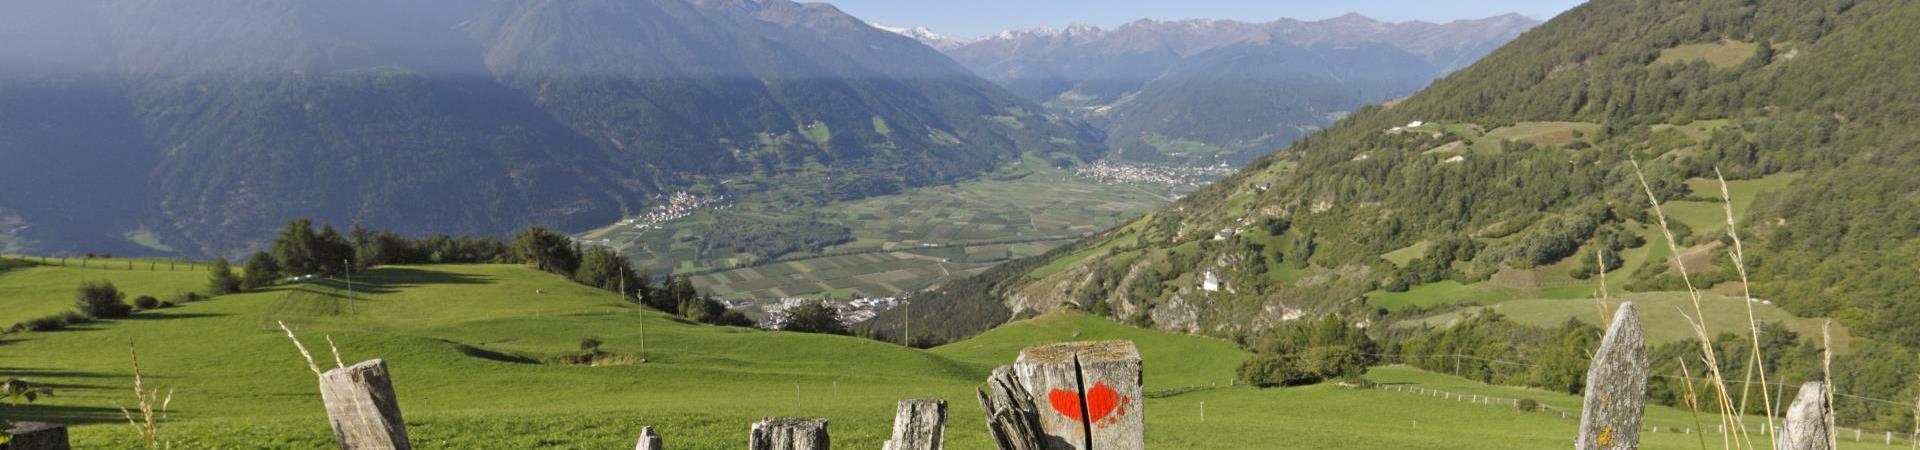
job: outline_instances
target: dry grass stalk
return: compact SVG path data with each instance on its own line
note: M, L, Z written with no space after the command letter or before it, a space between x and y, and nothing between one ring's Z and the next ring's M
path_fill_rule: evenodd
M147 449L170 448L170 443L163 445L158 438L160 420L164 419L170 406L173 391L169 389L163 400L160 396L160 389L156 388L149 390L145 388L136 348L131 340L129 343L129 349L132 362L134 381L134 391L141 417L136 419L130 410L124 407L120 408L126 420L136 430Z
M1832 351L1833 343L1831 329L1832 319L1824 321L1822 330L1823 342L1823 373L1825 385L1825 400L1827 436L1830 444L1828 448L1837 449L1837 433L1834 403L1834 393L1836 388L1832 380Z
M331 339L330 335L326 335L325 337L335 360L337 368L345 368L339 351L333 340Z
M1754 377L1757 373L1768 426L1766 430L1769 442L1774 442L1775 416L1770 390L1765 387L1769 384L1767 376L1767 370L1761 351L1761 341L1759 325L1753 305L1755 301L1751 294L1749 275L1744 263L1744 245L1739 233L1728 184L1720 170L1716 167L1715 172L1723 198L1723 208L1726 216L1727 232L1733 244L1729 254L1740 279L1752 341L1752 353L1741 395L1741 412L1745 412Z
M307 363L311 371L317 376L323 374L317 367L310 353L298 339L296 335L285 325L283 321L275 321L279 326L287 335L292 341Z
M1702 450L1706 450L1707 446L1705 438L1706 433L1704 425L1700 420L1699 411L1699 401L1697 393L1694 386L1695 382L1691 374L1689 366L1686 363L1685 358L1676 358L1682 369L1687 389L1684 401L1688 407L1694 419L1694 426L1702 431L1699 434L1699 439Z
M1712 345L1712 337L1708 334L1701 294L1692 281L1681 254L1681 248L1673 234L1658 198L1651 188L1637 159L1629 159L1656 215L1662 234L1674 252L1673 261L1687 289L1695 314L1689 315L1681 310L1681 315L1686 318L1700 344L1708 370L1707 380L1711 382L1717 395L1717 402L1722 411L1721 420L1728 425L1730 433L1741 438L1736 441L1728 437L1727 448L1754 448L1744 422L1732 403L1726 383L1727 379L1720 370L1717 355Z

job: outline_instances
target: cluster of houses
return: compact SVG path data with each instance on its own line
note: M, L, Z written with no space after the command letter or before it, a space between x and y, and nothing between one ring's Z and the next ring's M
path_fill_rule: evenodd
M1140 183L1164 185L1179 188L1197 188L1232 174L1235 170L1232 166L1225 164L1206 166L1168 166L1128 163L1103 160L1075 169L1076 176L1102 183Z
M902 299L898 297L881 297L877 298L826 299L827 304L838 311L842 323L850 325L866 321L901 304ZM758 324L765 329L780 329L784 324L784 312L789 309L824 300L818 298L796 297L787 297L763 304L745 300L736 300L727 302L729 307L735 309L747 309L758 306L767 317Z
M649 209L643 214L622 220L621 223L632 226L639 230L659 228L661 224L682 218L704 209L718 209L726 207L728 199L724 196L703 196L682 191L666 196L666 202Z

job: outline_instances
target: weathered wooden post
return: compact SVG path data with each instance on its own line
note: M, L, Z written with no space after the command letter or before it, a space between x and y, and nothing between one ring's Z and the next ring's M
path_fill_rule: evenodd
M944 400L932 399L910 399L899 401L891 439L884 443L883 450L942 450L944 446L944 430L947 418L947 405Z
M824 419L777 418L767 418L751 426L749 450L829 450L831 445L827 427L829 422Z
M986 423L997 448L1001 450L1039 450L1043 448L1040 443L1039 412L1032 397L1011 366L1002 366L993 371L987 382L987 390L977 391L977 397L986 416Z
M375 359L348 366L342 363L337 347L332 349L337 368L323 372L315 364L311 355L290 328L280 321L280 327L292 341L316 376L331 427L342 450L410 450L410 445L387 367L382 359ZM329 336L328 342L331 349L332 341Z
M1809 382L1803 384L1794 401L1786 413L1783 429L1779 435L1776 447L1780 450L1832 450L1830 436L1832 431L1828 427L1825 385L1821 382Z
M65 426L38 422L17 422L6 432L12 436L12 442L0 447L9 450L70 450L68 434Z
M1643 331L1632 301L1620 305L1600 346L1594 354L1588 373L1580 432L1576 446L1577 450L1638 449L1646 397L1649 366L1646 356Z
M347 367L330 370L320 375L320 388L332 428L343 450L408 450L410 446L388 370L383 360L375 359Z
M651 425L643 428L636 445L635 450L663 450L663 443L661 437L657 435Z
M1056 344L1030 347L1023 350L1013 368L1036 401L1044 396L1046 406L1039 410L1039 424L1044 435L1039 441L1045 449L1104 450L1144 450L1144 419L1141 362L1137 348L1129 340Z

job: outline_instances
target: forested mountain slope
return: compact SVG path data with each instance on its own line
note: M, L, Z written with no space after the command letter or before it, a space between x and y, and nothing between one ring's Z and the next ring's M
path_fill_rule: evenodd
M855 198L972 176L1025 153L1089 158L1102 152L1091 133L972 75L948 58L909 39L873 28L829 6L774 0L547 1L543 0L268 1L252 2L109 0L55 1L29 0L0 7L0 170L0 249L46 253L93 252L228 254L257 247L279 221L298 216L420 233L499 233L534 222L580 230L646 207L663 191L797 190L796 198Z
M1730 179L1757 296L1801 316L1835 316L1861 338L1920 348L1920 285L1909 268L1920 251L1915 149L1920 137L1920 4L1901 1L1792 0L1672 2L1645 0L1597 0L1569 11L1400 103L1365 109L1149 217L1031 262L1018 262L926 297L924 310L973 311L979 324L951 326L953 333L979 329L1008 315L1072 305L1163 328L1222 335L1248 333L1264 325L1334 311L1366 321L1408 316L1422 311L1381 301L1389 294L1525 284L1536 295L1587 296L1603 263L1615 291L1678 291L1681 282L1668 257L1678 252L1700 283L1737 296L1718 184L1710 181L1717 167ZM1630 161L1637 159L1673 219L1682 249L1665 246ZM1467 296L1456 301L1490 303L1498 299Z

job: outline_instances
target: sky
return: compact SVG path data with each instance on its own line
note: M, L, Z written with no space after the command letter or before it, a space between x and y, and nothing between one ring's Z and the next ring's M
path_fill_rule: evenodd
M1318 20L1355 12L1380 20L1395 21L1420 20L1434 22L1480 18L1508 13L1517 13L1544 20L1583 2L1579 0L1353 0L1337 1L1315 0L799 0L806 1L824 1L865 20L897 27L925 27L936 32L957 37L981 36L1012 28L1063 27L1075 24L1086 24L1109 28L1141 18L1168 20L1200 18L1263 22L1284 18Z

